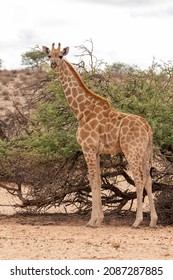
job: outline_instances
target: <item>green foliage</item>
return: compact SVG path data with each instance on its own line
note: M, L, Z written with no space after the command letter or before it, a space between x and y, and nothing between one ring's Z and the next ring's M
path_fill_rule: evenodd
M52 81L48 89L50 96L49 101L43 104L38 104L38 109L34 117L34 120L37 124L37 128L28 139L33 150L35 150L41 154L48 155L54 157L64 157L68 156L76 151L79 147L77 144L75 135L76 129L77 124L74 116L70 110L63 93L61 88L57 81Z
M74 116L70 110L63 93L61 88L58 82L54 78L47 88L47 102L43 103L37 104L37 108L36 112L33 116L29 127L30 135L23 134L22 140L17 141L17 147L26 151L30 155L38 159L39 155L42 162L43 159L52 159L64 157L68 157L70 154L75 152L79 147L76 141L75 133L77 124Z
M153 129L154 133L154 137L155 143L161 148L163 145L168 146L173 145L173 124L172 120L173 112L173 96L172 92L173 86L173 68L170 64L164 66L154 63L149 69L144 71L136 68L130 70L124 71L124 75L117 82L111 81L108 95L112 102L115 107L119 110L130 113L139 115L147 119Z
M20 56L22 56L22 65L24 65L32 67L37 67L41 64L45 62L46 60L45 56L43 52L37 48L34 48L30 50L31 51L26 52Z
M6 147L6 142L4 140L0 139L0 157L2 157L4 155Z

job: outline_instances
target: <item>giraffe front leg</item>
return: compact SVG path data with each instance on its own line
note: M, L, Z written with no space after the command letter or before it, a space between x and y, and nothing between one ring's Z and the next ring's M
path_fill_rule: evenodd
M97 227L101 226L103 219L103 215L101 197L101 187L100 168L100 159L99 155L88 153L85 157L87 163L89 175L89 179L91 187L92 195L92 209L91 218L87 225L85 226L90 227Z
M101 193L97 186L96 186L94 182L93 182L91 187L92 189L92 209L91 218L89 222L88 222L86 226L89 227L100 227L102 224L103 218L103 214L101 200Z

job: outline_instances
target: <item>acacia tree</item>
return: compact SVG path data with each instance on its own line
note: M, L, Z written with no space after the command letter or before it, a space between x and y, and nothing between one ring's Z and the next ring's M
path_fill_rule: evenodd
M43 53L39 48L40 47L36 47L34 48L29 51L28 51L21 55L22 57L22 65L24 65L28 67L34 68L35 67L37 68L46 61L45 55Z

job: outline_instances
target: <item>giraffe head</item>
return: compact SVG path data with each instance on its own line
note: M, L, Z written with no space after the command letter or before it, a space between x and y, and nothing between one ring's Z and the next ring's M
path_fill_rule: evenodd
M59 42L57 50L55 47L55 43L53 43L52 46L52 50L51 50L47 47L43 46L42 48L45 55L49 57L51 68L56 68L60 66L62 62L63 57L68 54L69 50L69 47L63 48L63 50L61 50L61 45Z

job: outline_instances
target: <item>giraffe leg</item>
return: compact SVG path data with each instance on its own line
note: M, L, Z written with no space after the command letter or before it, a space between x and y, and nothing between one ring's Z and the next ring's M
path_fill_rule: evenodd
M101 187L100 168L100 156L92 153L87 153L87 155L83 154L85 155L86 162L88 167L89 177L92 193L92 209L91 218L87 225L89 227L96 227L101 226L103 219L103 215L101 197Z
M134 163L133 156L132 158L128 160L129 166L133 176L135 184L137 197L137 206L136 217L135 221L132 226L132 227L136 228L139 227L139 226L143 219L143 213L142 204L144 184L143 183L144 176L143 175L143 171L141 167L141 164L139 163L135 165Z
M145 190L146 189L149 201L150 207L151 216L150 227L156 227L157 219L158 219L154 204L152 193L152 185L151 178L148 172L142 172L143 174L141 177L141 182L136 181L135 183L136 187L137 197L137 210L136 219L133 225L133 227L138 227L140 223L143 219L142 202L143 190L143 186L145 186ZM143 177L143 181L142 179Z
M156 227L157 222L158 218L155 208L154 201L153 202L152 187L152 181L150 175L148 175L148 179L147 177L145 188L147 192L149 202L150 206L151 219L150 222L150 227Z
M135 183L137 196L137 209L135 222L133 223L132 227L136 228L139 227L139 226L143 219L142 201L143 193L143 188L142 184L136 181Z

